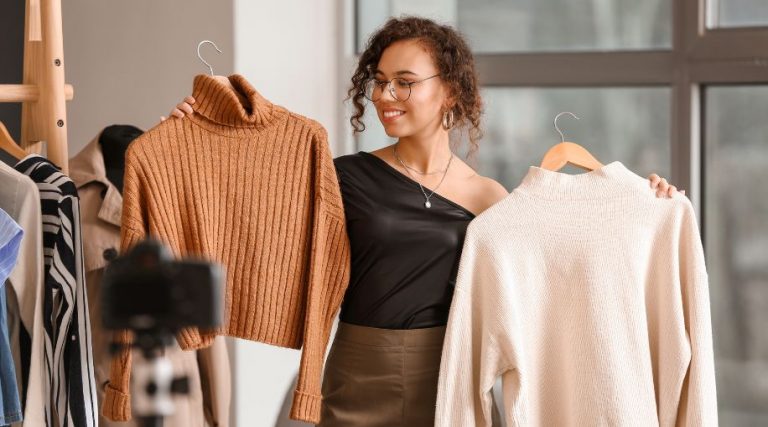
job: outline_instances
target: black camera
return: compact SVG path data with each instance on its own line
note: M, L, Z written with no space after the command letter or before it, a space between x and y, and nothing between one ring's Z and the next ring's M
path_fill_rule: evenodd
M155 240L147 240L138 244L127 254L113 261L106 269L102 284L103 324L107 329L126 329L145 332L160 331L173 334L185 327L197 327L203 329L210 329L220 326L222 319L222 296L221 283L223 274L220 266L202 261L173 261L170 251Z
M197 327L201 329L211 329L220 326L222 315L222 269L217 265L201 261L174 261L169 250L155 240L147 240L138 244L127 254L113 261L106 269L102 283L103 324L107 329L130 330L135 338L130 346L141 351L135 355L133 367L134 381L133 408L143 426L162 427L164 417L174 414L173 396L188 394L189 386L187 376L174 377L172 364L164 355L164 348L173 343L175 333L185 327ZM129 344L112 343L113 352Z

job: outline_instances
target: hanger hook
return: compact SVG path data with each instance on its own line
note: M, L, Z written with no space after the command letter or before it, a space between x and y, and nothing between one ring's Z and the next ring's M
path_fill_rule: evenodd
M214 75L212 66L202 58L200 51L202 46L203 45L207 43L211 44L217 51L218 53L222 53L222 52L213 41L207 40L203 40L198 44L197 51L197 55L201 62L203 62L209 69L210 75L212 76Z
M561 142L565 142L565 138L563 133L558 126L557 122L560 117L565 114L567 114L578 120L581 120L574 113L570 112L562 112L558 114L557 114L555 118L554 119L554 127L556 131L560 134L561 138Z

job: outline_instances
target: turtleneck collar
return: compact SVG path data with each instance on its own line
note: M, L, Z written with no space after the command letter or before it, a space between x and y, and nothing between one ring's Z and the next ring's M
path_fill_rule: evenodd
M236 74L228 77L229 82L245 99L243 103L234 91L224 83L209 75L197 75L194 80L192 94L196 101L192 107L194 112L217 125L235 128L260 128L272 122L275 114L275 105L271 103L260 95L256 90L243 76Z
M635 174L624 166L621 162L615 161L600 168L590 172L573 175L548 170L533 166L529 167L529 171L515 191L541 198L553 200L593 200L635 196L638 191L650 191L650 186L647 180Z

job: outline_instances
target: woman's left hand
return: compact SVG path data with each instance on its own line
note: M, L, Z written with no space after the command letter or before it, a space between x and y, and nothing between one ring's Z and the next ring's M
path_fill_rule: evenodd
M668 183L667 180L654 173L648 177L652 189L656 190L656 195L658 198L665 197L670 198L674 196L678 191L677 187ZM678 193L685 195L685 190L682 190Z

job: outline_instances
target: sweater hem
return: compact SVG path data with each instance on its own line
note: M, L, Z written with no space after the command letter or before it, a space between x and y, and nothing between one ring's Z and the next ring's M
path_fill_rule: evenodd
M188 351L197 350L209 347L211 344L207 342L218 336L237 338L260 343L282 348L286 348L296 350L302 349L303 343L302 339L297 342L290 342L286 340L271 338L262 338L254 336L239 334L229 331L217 331L212 334L197 334L201 339L184 339L177 337L178 344L183 350Z

